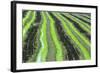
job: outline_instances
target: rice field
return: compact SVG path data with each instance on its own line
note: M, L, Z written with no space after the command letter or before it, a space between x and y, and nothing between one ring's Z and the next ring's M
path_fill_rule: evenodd
M39 11L27 10L23 10L22 15L23 13L22 20L22 55L22 59L23 63L38 62L44 62L59 61L63 61L80 60L87 60L91 59L91 15L90 13L86 13L70 12L63 12L45 11Z

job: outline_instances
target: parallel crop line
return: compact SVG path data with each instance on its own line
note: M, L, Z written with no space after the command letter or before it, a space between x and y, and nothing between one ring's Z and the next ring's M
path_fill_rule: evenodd
M49 47L48 50L47 61L56 61L56 50L55 45L51 36L50 29L50 21L48 17L47 20L47 35L48 47ZM50 12L49 11L49 13L50 13Z
M82 19L89 23L90 23L90 19L84 17L78 14L73 14L73 13L71 14Z
M90 19L90 16L85 14L79 14L86 18Z
M49 13L46 12L47 15L50 21L50 28L51 36L54 42L56 49L56 60L58 61L62 61L63 59L62 47L61 43L58 39L57 34L55 27L55 22L52 17L51 17Z
M47 53L48 53L48 49L47 38L46 34L47 26L46 27L47 23L46 16L43 11L42 13L41 11L41 14L43 21L41 28L41 32L40 35L41 33L40 38L41 45L37 58L37 62L41 62L42 60L42 62L46 61Z
M31 25L34 25L34 23L36 16L36 12L34 12L36 11L32 12L32 18L26 25L23 29L23 33L22 36L23 34L23 39L25 39L26 35L27 32Z
M87 32L90 34L91 27L88 25L86 25L88 24L84 22L73 16L67 13L64 13L64 15L68 17L74 21L78 23L78 25L82 28Z
M68 18L62 17L65 22L68 23L68 27L69 25L72 32L77 38L79 42L83 45L84 45L84 47L88 49L89 52L90 50L90 43L88 39L86 38L88 37L86 37L81 33L77 30L79 29L76 29L72 23L73 22L69 22L71 21L67 19ZM60 14L59 13L59 15L60 15ZM66 17L67 17L67 16L66 15Z
M84 46L87 46L87 48L90 47L90 43L87 37L85 37L83 34L78 31L79 30L74 27L74 25L70 21L69 22L67 18L66 19L63 17L66 22L71 25L69 25L73 30L74 33L77 33L75 34L78 38L80 40L80 42L84 44ZM66 16L67 17L67 16ZM80 39L79 38L80 38Z
M26 22L30 17L30 15L32 11L28 11L26 15L23 19L22 22L23 20L23 24L24 26Z
M85 59L90 59L90 55L86 48L81 44L77 38L77 37L74 36L72 32L69 28L69 26L70 24L65 22L63 17L61 15L54 13L56 14L53 13L61 22L63 26L63 27L66 31L65 30L66 34L68 34L69 35L72 40L73 38L73 40L78 47L79 47L81 51L84 56ZM68 24L69 24L69 25L68 26ZM67 26L66 27L66 25L67 25Z

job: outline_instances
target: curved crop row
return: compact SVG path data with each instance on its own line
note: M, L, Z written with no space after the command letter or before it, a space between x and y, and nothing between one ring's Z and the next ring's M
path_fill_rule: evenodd
M85 21L86 22L90 23L90 19L89 19L77 14L71 13L72 15L77 17Z
M46 13L50 21L50 28L51 36L54 42L56 49L56 60L58 61L62 61L63 60L62 47L62 46L59 40L58 41L57 33L55 29L55 22L51 16L50 17L49 13Z
M35 46L32 45L35 43L33 41L34 41L35 37L33 38L33 36L35 36L36 33L37 31L37 27L34 27L34 24L33 23L34 23L34 21L36 20L35 14L36 15L36 12L35 11L25 11L25 13L26 15L25 14L23 19L25 19L25 18L30 18L28 20L26 19L26 21L21 24L25 24L24 27L22 27L23 29L22 33L24 32L24 34L22 34L22 42L23 42L23 46L22 47L23 47L23 62L26 62L33 53L33 51L35 49ZM30 15L29 15L30 12ZM31 17L30 17L31 16Z
M24 18L23 19L23 27L28 21L29 23L30 16L32 12L33 11L27 11L27 12Z
M77 22L80 27L90 34L91 27L86 23L73 16L68 13L65 13L63 14L70 18L74 21Z
M79 14L86 18L91 19L90 16L91 15L83 14Z
M73 35L77 35L76 36L83 45L87 47L85 48L90 48L90 43L88 38L84 36L81 32L77 31L79 30L75 28L74 25L75 24L73 24L66 18L65 20L73 30L72 29L73 33L76 33ZM83 23L82 25L84 25ZM67 15L66 16L67 18ZM77 20L77 22L78 22L78 21Z
M33 17L29 20L31 21L28 21L23 29L22 35L24 40L26 38L26 34L28 30L31 26L31 25L35 25L32 23L34 23L36 16L36 12L34 11L35 12L32 11L31 17ZM26 17L27 17L27 16L26 15Z
M22 27L23 49L23 62L39 62L56 61L73 60L86 60L91 59L91 22L90 24L91 19L90 19L91 17L89 13L84 13L64 12L40 11L36 11L28 10L30 11L25 10L24 15L22 20L23 24Z
M40 50L37 57L37 62L46 61L47 54L48 50L47 37L46 33L47 29L47 24L46 17L44 13L45 12L41 12L42 20L43 20L41 28L40 39L41 45Z
M65 22L65 18L61 16L61 15L56 13L57 14L53 14L57 16L56 17L62 22L63 27L66 31L65 30L66 34L68 34L70 37L75 43L79 48L80 46L80 49L82 53L83 54L85 59L90 59L90 55L87 49L87 48L84 47L81 43L81 41L80 43L78 39L73 32L73 29L68 25L71 25L71 23L67 22ZM73 36L73 34L74 34L74 35ZM82 40L82 42L83 42L83 41Z

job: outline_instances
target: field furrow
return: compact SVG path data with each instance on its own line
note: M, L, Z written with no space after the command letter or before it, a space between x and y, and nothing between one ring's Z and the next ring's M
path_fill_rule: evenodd
M41 33L40 34L40 39L41 45L37 58L37 62L39 62L44 61L42 62L46 61L46 57L47 57L48 50L47 37L46 33L47 29L47 22L46 18L47 20L45 13L43 12L41 12L42 19L43 23L42 21L41 31L40 29Z
M70 23L69 22L65 22L64 16L63 18L60 14L55 13L57 14L54 13L54 14L62 23L63 27L66 32L66 34L68 34L75 44L79 47L81 51L84 56L85 59L90 59L90 55L87 49L88 48L85 48L74 34L72 30L74 29L71 29L70 25L69 27Z
M60 61L81 60L90 60L91 58L91 14L89 13L71 12L66 12L48 11L44 11L34 10L36 11L30 10L23 10L22 13L23 13L22 18L22 61L23 63L40 62L51 62L55 61L62 62Z
M92 19L91 18L90 16L92 15L83 14L79 14L88 19Z
M72 15L76 17L77 18L78 18L83 21L87 23L88 23L88 25L92 24L90 23L90 19L86 18L81 15L72 13L69 13Z
M50 15L53 17L56 22L56 25L55 25L57 29L57 31L59 35L59 37L61 41L62 42L64 47L63 46L63 51L65 60L79 60L79 51L78 50L74 48L74 46L71 42L68 36L69 35L66 35L61 25L61 22L58 18L57 20L57 16L56 18L52 13ZM73 54L72 55L72 53L73 53Z
M56 49L56 60L58 61L62 61L63 60L62 47L62 46L59 40L57 39L59 39L57 35L57 32L55 28L55 22L51 16L50 17L49 13L46 13L50 21L50 28L51 36L54 42Z
M68 18L63 17L65 22L68 24L71 29L72 29L73 33L82 44L89 50L90 48L90 42L88 38L84 36L80 31L79 33L79 30L75 28L74 24L71 24L73 23L69 21L71 20L66 19ZM59 13L59 15L60 15L60 14ZM67 16L66 15L66 17L67 17Z
M23 19L23 25L24 27L26 23L29 22L32 11L27 11L26 14Z
M22 34L24 40L27 36L28 35L26 35L28 31L32 24L33 26L34 24L34 23L36 16L36 12L35 11L33 12L32 10L32 14L31 17L32 17L30 21L26 23L25 28L24 26Z
M88 32L88 34L92 33L90 32L91 28L90 30L91 27L86 23L73 16L68 13L64 13L64 15L68 17L74 21L78 23L79 26L87 32Z

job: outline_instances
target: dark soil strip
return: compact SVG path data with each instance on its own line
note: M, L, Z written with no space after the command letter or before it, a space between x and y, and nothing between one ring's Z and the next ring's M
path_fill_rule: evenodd
M27 10L23 10L22 13L22 17L23 19L26 15L28 11Z
M91 40L91 35L90 35L79 26L77 22L74 21L68 17L63 14L61 15L63 16L69 20L71 23L72 21L72 25L73 23L75 27L83 34L90 40Z
M56 61L56 48L54 44L53 40L51 36L51 34L50 30L51 32L50 27L50 22L48 17L47 20L47 39L48 45L49 49L48 47L48 52L46 61L49 61L47 62L52 61ZM49 12L48 11L48 13L49 13Z
M78 60L79 60L79 58L78 53L77 55L78 51L79 50L74 50L77 48L74 48L72 42L71 44L69 37L68 39L68 35L66 35L61 25L61 23L51 12L50 15L54 18L55 22L55 25L57 29L57 31L59 35L60 39L64 45L67 51L67 53L69 53L66 55L66 59L67 57L67 55L68 55L68 58L70 60L75 60L73 59ZM77 51L77 53L75 52Z
M80 18L75 15L70 13L71 15L81 20L89 25L91 25L91 23L84 20L85 19Z
M86 15L80 14L81 15L86 18L90 19L91 21L91 18L84 16ZM89 14L87 15L91 17L91 14Z
M33 23L29 30L28 30L28 32L27 32L27 37L25 41L23 41L23 62L27 62L28 58L32 56L34 51L35 51L36 47L35 47L35 41L36 41L36 33L37 33L38 29L39 26L38 25L34 26ZM39 12L37 12L37 17L36 18L35 24L36 24L36 22L38 22L39 24L40 20L41 20L41 17ZM37 21L37 20L39 20ZM39 18L39 19L38 19Z
M28 21L29 23L31 19L32 19L33 15L33 13L31 12L28 19L26 20L24 25L23 28L27 25ZM23 10L23 12L24 12L24 11ZM33 12L34 12L34 11L33 10ZM26 15L25 14L25 16L26 16Z
M41 19L41 16L40 11L36 11L36 20L33 22L38 23L40 23Z

